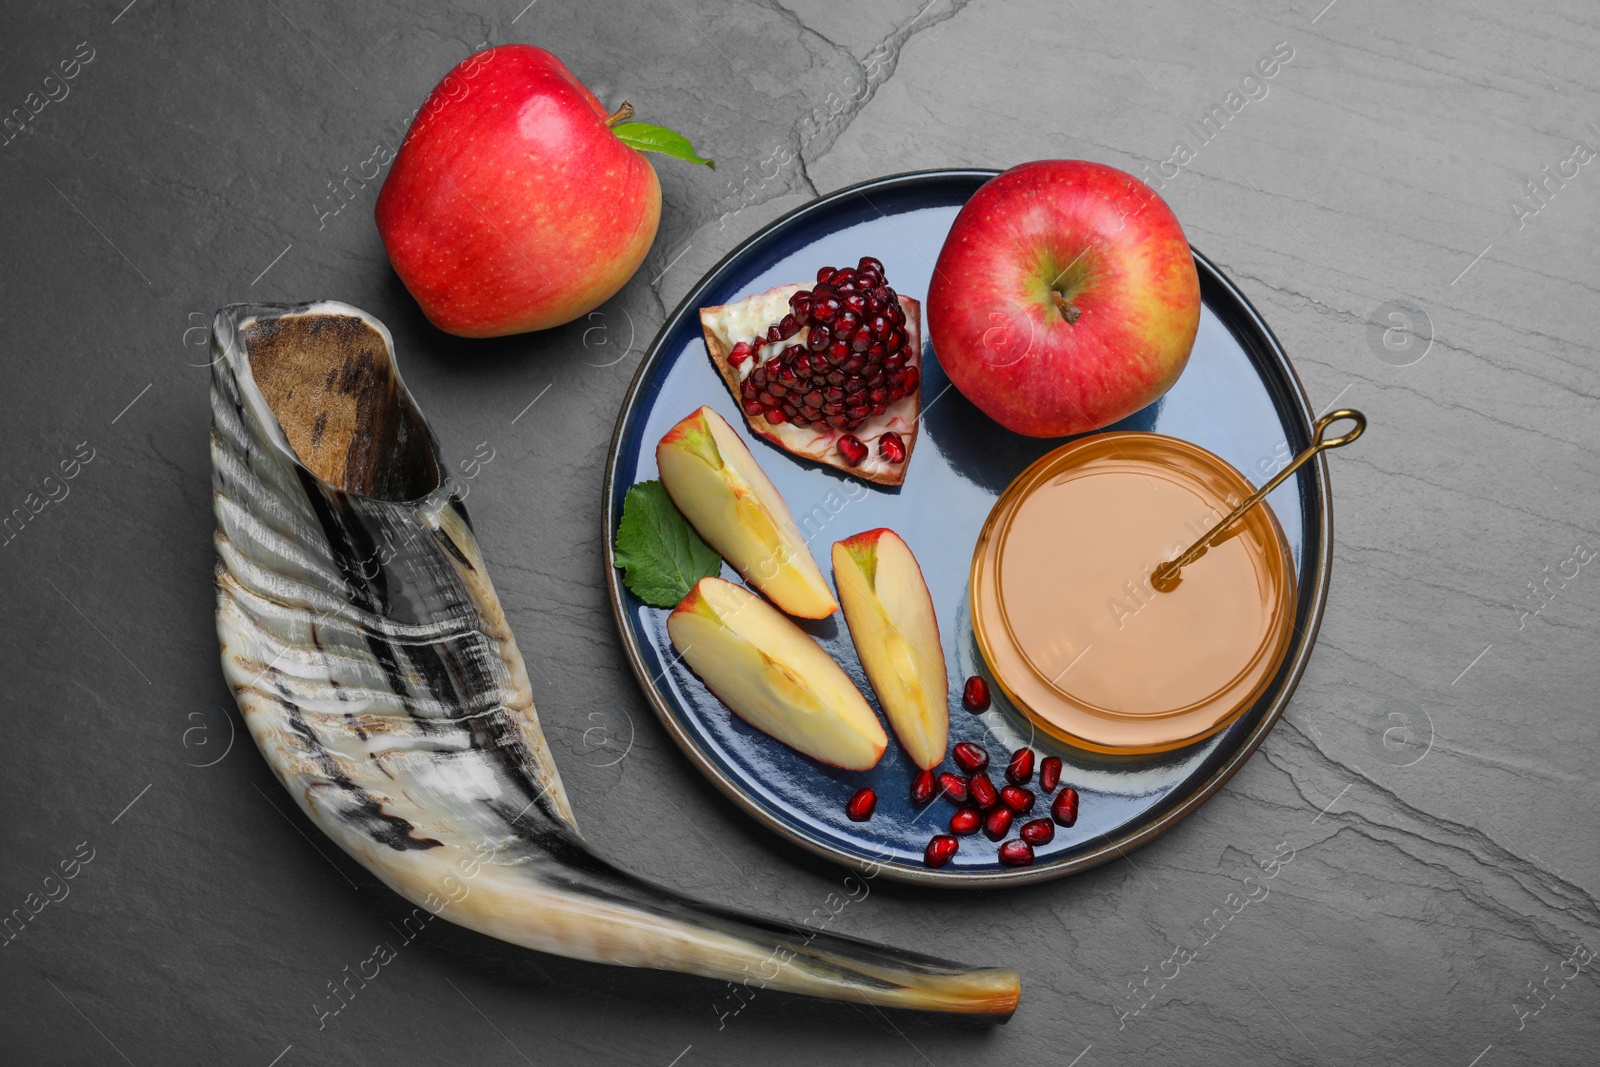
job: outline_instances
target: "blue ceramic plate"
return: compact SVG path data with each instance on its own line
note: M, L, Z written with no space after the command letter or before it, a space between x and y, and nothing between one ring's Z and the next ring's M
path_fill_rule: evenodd
M675 655L664 627L668 611L641 604L609 567L612 606L633 670L666 729L700 771L757 820L806 849L841 862L880 862L886 875L913 882L978 886L1035 881L1087 869L1154 838L1199 805L1238 769L1282 713L1310 655L1325 601L1331 554L1331 510L1326 462L1319 456L1269 497L1294 554L1299 594L1294 637L1280 673L1259 703L1224 731L1190 748L1157 756L1108 760L1053 743L997 696L993 710L974 716L960 706L961 684L980 667L968 607L968 570L976 538L996 498L1027 465L1062 442L1017 436L997 425L951 388L925 339L922 430L904 485L897 490L874 487L783 451L752 435L705 351L697 309L732 302L781 284L812 279L819 265L850 266L867 253L880 258L896 291L924 301L936 256L959 209L994 171L935 171L881 178L816 200L771 224L720 262L675 310L647 352L621 409L608 462L604 511L607 563L628 487L657 476L654 445L673 424L704 403L737 427L807 533L825 575L832 541L885 525L904 537L922 564L938 614L951 685L951 740L985 744L997 764L1022 743L1064 759L1063 781L1080 790L1080 818L1037 852L1035 865L1014 870L998 863L996 845L980 834L965 839L949 866L928 870L921 858L930 835L943 831L954 806L941 799L920 810L908 798L915 769L893 738L879 766L867 772L841 771L796 753L736 718ZM1204 307L1194 352L1180 380L1161 400L1109 429L1147 430L1191 440L1220 455L1260 485L1310 443L1312 417L1303 388L1274 336L1236 287L1197 252ZM840 615L801 624L830 651L870 700L872 692ZM877 790L877 812L869 822L853 823L844 815L845 800L864 784Z

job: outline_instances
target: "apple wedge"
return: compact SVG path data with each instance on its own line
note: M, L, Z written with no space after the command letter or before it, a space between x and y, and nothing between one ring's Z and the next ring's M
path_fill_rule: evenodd
M748 581L788 614L815 619L829 616L839 607L779 492L759 466L752 453L726 421L708 407L702 407L669 429L656 448L660 479L674 503L703 539Z
M744 721L800 752L825 763L849 770L866 770L876 765L887 746L887 736L871 707L829 653L790 620L744 588L719 578L703 578L668 616L667 629L675 649L716 696Z
M832 559L835 582L849 631L875 693L903 747L916 765L926 770L937 766L945 756L949 730L948 679L933 602L920 567L906 543L892 530L880 528L861 533L833 544Z

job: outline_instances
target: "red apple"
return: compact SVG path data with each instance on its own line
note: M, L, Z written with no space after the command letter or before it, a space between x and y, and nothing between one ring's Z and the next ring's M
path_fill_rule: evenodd
M682 137L657 127L626 121L634 109L626 103L612 115L556 56L535 47L512 44L477 53L450 72L432 92L402 144L376 202L377 227L394 268L429 320L445 332L468 337L500 336L557 326L578 318L608 299L635 273L653 242L660 217L661 189L651 163L634 145L652 147L701 163Z
M927 313L931 342L948 379L975 405L1010 430L1037 438L1088 432L1117 421L1157 400L1179 378L1193 346L1200 315L1199 283L1190 247L1171 209L1148 185L1117 169L1087 161L1051 160L1020 164L983 185L960 211L940 253L928 295Z

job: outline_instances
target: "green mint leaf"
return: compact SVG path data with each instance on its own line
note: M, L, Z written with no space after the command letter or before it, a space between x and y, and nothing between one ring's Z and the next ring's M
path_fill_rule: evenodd
M615 566L624 568L624 583L641 600L655 607L674 608L701 578L720 574L722 558L708 546L679 512L661 482L653 480L634 484L627 493L615 543Z
M688 162L708 166L715 171L715 163L698 155L687 138L669 128L640 122L624 122L612 127L612 131L626 144L638 150L657 152Z

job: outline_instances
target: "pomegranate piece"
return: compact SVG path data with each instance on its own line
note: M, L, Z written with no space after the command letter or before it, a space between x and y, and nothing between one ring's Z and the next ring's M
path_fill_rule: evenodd
M1007 778L1014 784L1019 786L1028 782L1032 777L1034 766L1034 754L1031 749L1024 748L1016 751L1010 759L1006 772Z
M989 762L988 752L980 746L970 742L960 742L953 747L952 754L953 760L963 772L970 775L987 767Z
M988 813L983 822L983 831L991 840L998 841L1004 838L1011 828L1014 817L1013 813L1008 807L998 806Z
M874 812L877 798L874 790L868 787L863 787L853 794L846 806L846 814L852 821L863 822L871 818Z
M1068 785L1057 796L1051 806L1051 817L1055 822L1064 827L1070 827L1074 825L1077 819L1079 798L1076 790Z
M1041 846L1053 840L1055 833L1054 825L1050 819L1040 818L1024 824L1019 830L1019 835L1023 841L1035 846Z
M943 772L938 775L937 780L940 794L947 799L959 804L965 803L969 796L969 785L967 779L950 772Z
M972 834L979 828L982 818L978 810L969 806L959 807L952 815L949 824L949 828L952 833L963 836Z
M965 708L974 713L981 713L990 707L991 701L987 683L982 677L974 675L968 678L964 686L962 701Z
M1062 762L1060 758L1053 756L1042 759L1039 769L1039 788L1046 793L1052 792L1059 783L1062 769Z
M969 794L973 802L981 809L986 810L994 806L999 801L999 795L989 776L983 772L979 772L971 777L969 781Z
M921 397L920 304L887 286L882 265L872 257L863 257L855 267L820 267L815 283L782 286L729 305L700 309L702 329L713 364L742 407L752 431L798 456L822 462L879 484L901 485L918 432Z
M946 865L959 849L959 843L956 838L948 835L936 835L931 839L926 847L924 855L925 864L929 867L940 867Z
M912 784L911 791L911 797L914 804L921 807L932 801L937 791L934 775L931 770L923 770L917 775Z
M999 859L1002 864L1012 867L1023 867L1031 865L1035 858L1032 846L1026 840L1012 840L1004 843L999 849Z
M1009 785L1000 789L1000 799L1003 804L1017 814L1025 813L1033 807L1035 796L1032 791L1018 786Z

